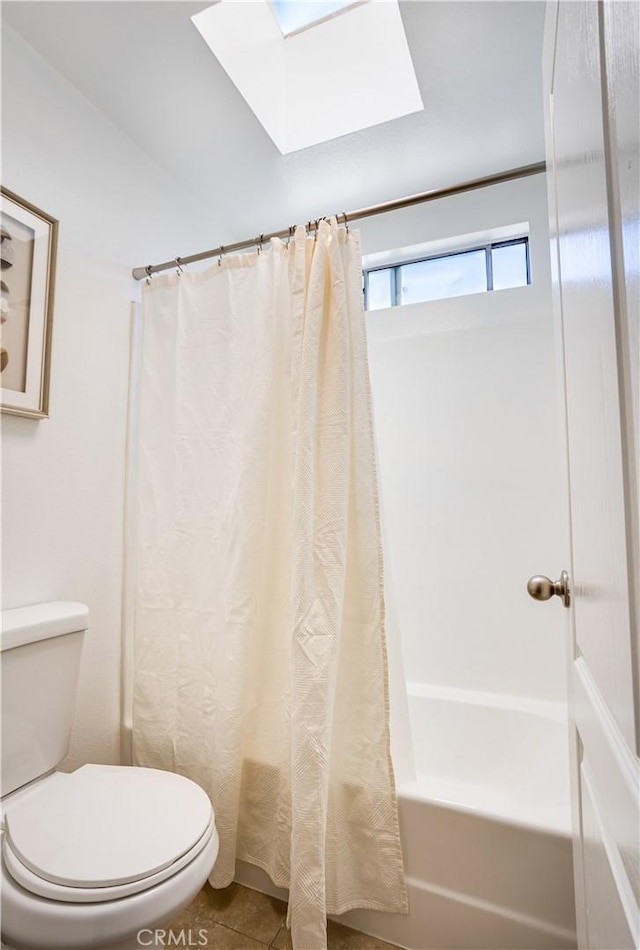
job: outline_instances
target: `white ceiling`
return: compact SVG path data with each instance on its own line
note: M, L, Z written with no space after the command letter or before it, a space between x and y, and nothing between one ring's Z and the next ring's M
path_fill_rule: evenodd
M224 233L213 227L212 240L227 243L299 221L386 200L544 159L541 76L541 53L545 3L541 0L408 0L400 8L425 108L424 112L414 114L288 155L281 155L189 20L209 2L65 0L24 2L11 0L2 4L2 20L13 28L116 125L181 184L195 194L214 221L224 222ZM308 66L309 70L331 70L331 55Z

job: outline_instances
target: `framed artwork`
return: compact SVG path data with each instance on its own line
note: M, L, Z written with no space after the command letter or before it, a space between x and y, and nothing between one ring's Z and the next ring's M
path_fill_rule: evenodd
M0 277L1 283L0 306L0 354L1 410L6 413L37 418L47 417L56 250L58 221L6 189L0 186Z

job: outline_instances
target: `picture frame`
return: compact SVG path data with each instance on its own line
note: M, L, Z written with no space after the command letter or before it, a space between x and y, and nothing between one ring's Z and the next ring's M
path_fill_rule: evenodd
M0 185L0 278L2 283L0 305L0 381L1 385L0 408L3 413L40 419L48 417L51 348L58 224L58 220Z

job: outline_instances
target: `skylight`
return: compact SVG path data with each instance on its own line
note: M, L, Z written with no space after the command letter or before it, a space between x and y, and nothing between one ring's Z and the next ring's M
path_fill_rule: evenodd
M286 154L424 109L399 10L397 0L370 0L345 3L334 0L255 0L251 2L221 0L192 17L192 21L281 153ZM286 38L274 14L277 5L297 17L303 7L307 24L313 10L313 28L293 27L290 19Z
M329 17L354 5L363 0L270 0L273 11L280 27L285 36L306 28L324 20Z

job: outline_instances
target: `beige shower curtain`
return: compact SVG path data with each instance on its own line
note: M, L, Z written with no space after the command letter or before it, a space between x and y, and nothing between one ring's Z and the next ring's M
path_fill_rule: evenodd
M261 866L276 884L290 889L289 918L295 950L326 948L325 917L355 907L405 912L406 901L389 739L380 534L358 235L337 227L334 219L321 223L315 240L299 227L289 246L275 239L264 252L235 256L202 272L160 276L144 287L138 458L133 744L136 764L172 769L197 781L211 795L222 846L210 882L220 888L232 882L236 858Z

